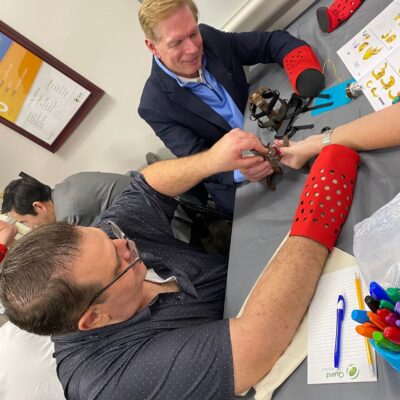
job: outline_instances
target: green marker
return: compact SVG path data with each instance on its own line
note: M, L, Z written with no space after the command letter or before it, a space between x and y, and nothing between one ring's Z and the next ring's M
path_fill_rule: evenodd
M395 104L399 102L400 100L400 96L399 95L397 96L393 99L392 104Z
M386 300L380 300L380 303L379 308L384 308L388 309L392 311L394 311L394 305L390 302Z
M386 291L388 295L393 302L394 303L398 303L396 302L400 301L400 290L397 288L387 288Z
M383 348L394 352L400 352L400 345L398 345L390 341L385 338L382 332L376 331L372 333L373 338L378 345Z

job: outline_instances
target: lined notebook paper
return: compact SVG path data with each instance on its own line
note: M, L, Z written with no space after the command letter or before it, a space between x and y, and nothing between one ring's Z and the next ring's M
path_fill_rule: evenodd
M356 322L351 319L351 313L353 309L359 309L354 280L356 272L360 273L357 265L336 271L324 274L320 279L316 292L310 306L308 314L308 384L359 382L371 382L377 380L376 376L371 376L365 349L364 338L355 332ZM342 328L340 364L338 369L334 369L334 353L336 330L336 307L339 293L343 295L346 301L346 308ZM367 295L367 289L363 282L362 287L363 295Z

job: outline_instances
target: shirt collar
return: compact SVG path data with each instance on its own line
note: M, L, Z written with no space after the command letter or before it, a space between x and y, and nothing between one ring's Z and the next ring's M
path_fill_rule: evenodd
M199 77L197 78L186 78L179 76L175 74L166 67L160 60L160 59L155 56L153 56L156 63L165 73L177 81L178 84L182 87L186 86L188 84L194 84L201 83L205 81L204 76L204 71L206 63L206 59L204 54L203 53L202 60L202 65L199 71Z

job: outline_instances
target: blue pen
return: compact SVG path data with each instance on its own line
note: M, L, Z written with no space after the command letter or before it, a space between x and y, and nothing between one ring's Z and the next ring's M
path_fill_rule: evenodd
M337 307L336 332L335 344L334 355L334 368L339 368L340 357L341 339L341 335L342 325L344 317L345 311L345 301L344 296L340 295L338 296Z

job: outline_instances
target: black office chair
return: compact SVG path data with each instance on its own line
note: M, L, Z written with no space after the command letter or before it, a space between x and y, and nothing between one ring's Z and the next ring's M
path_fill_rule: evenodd
M201 247L207 252L212 253L216 253L228 256L229 252L232 224L232 215L223 211L217 209L215 203L202 183L200 183L188 191L175 197L188 219L177 216L173 217L184 225L190 224L191 231L190 240L191 244ZM146 154L146 161L148 165L152 164L161 160L161 157L157 154L150 152Z

